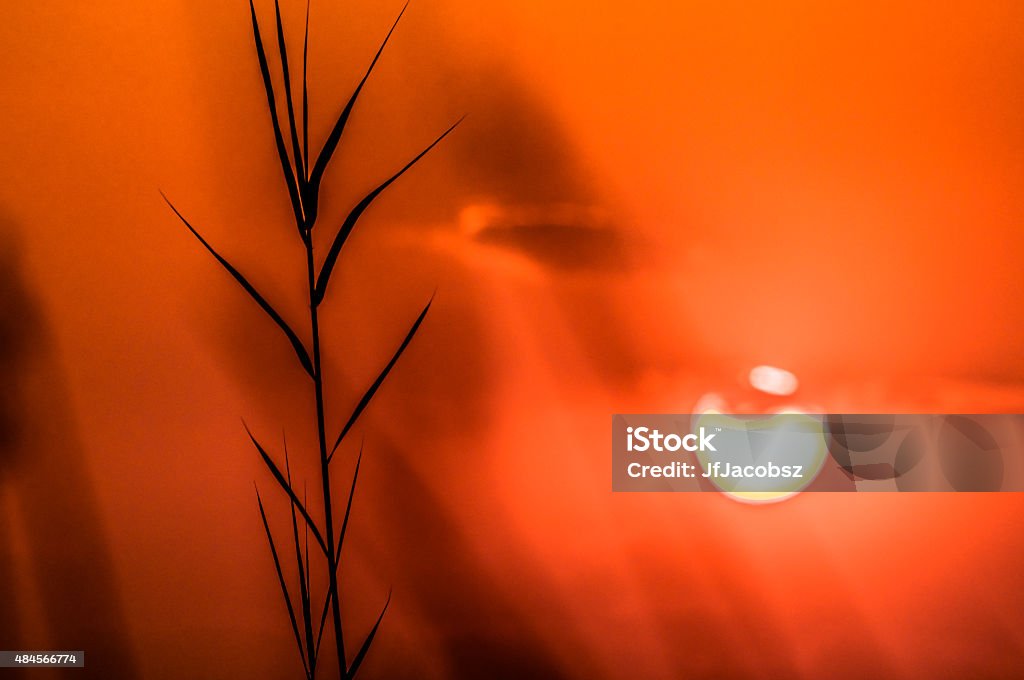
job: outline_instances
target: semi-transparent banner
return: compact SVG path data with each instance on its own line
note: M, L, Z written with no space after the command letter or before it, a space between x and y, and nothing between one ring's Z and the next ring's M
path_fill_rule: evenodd
M684 414L613 415L612 428L612 468L613 492L718 491L756 499L810 491L954 491L977 492L1024 491L1024 415L956 414L808 414L738 415L708 413Z

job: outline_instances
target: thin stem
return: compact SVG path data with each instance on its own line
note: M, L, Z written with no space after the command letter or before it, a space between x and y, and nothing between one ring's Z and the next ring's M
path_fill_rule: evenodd
M332 498L325 426L325 415L318 312L318 307L315 301L315 267L312 240L308 237L304 239L306 249L312 338L314 379L318 435L325 518L325 530L328 536L334 537ZM337 578L338 555L332 538L327 553L330 597L335 640L339 667L339 677L343 680L347 677L348 673L340 608L340 599Z

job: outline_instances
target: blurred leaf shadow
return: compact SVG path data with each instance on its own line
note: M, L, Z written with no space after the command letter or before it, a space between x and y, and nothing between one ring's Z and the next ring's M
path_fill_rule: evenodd
M106 678L137 678L138 672L127 624L122 611L118 583L84 449L78 440L65 384L43 311L31 290L21 263L16 231L10 221L0 216L0 386L0 499L6 502L0 517L0 643L6 649L86 651L89 673ZM29 574L35 585L31 592L18 592L18 562L28 563L20 572ZM33 630L25 610L37 607L43 630ZM51 677L63 671L35 669L35 676Z

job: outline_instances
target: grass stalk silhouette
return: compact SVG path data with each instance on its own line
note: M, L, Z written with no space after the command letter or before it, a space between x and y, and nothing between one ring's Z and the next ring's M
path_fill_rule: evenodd
M280 330L290 344L302 369L311 379L315 401L319 467L324 517L322 527L307 509L307 493L303 486L301 499L292 477L287 442L283 440L284 472L243 421L243 427L265 466L290 502L291 548L294 552L298 590L297 603L291 592L281 551L272 534L262 495L256 490L258 508L306 679L315 678L329 615L340 679L353 679L363 663L390 603L390 593L376 621L350 660L347 655L338 574L345 537L349 525L363 451L360 447L338 532L330 467L338 448L364 412L420 328L433 302L431 297L387 363L361 397L331 445L328 436L320 320L319 312L343 247L366 210L389 187L454 130L462 120L455 122L393 175L380 184L353 206L337 230L318 270L313 239L323 181L359 97L408 5L404 6L382 42L359 83L343 107L319 153L313 158L309 151L308 57L310 4L307 0L302 54L301 107L297 116L280 2L275 0L276 43L282 71L287 129L283 128L264 41L253 1L249 0L253 36L277 151L298 235L304 247L309 309L309 346L243 274L218 252L162 193L173 213ZM310 534L326 571L327 589L320 607L314 600L311 577Z

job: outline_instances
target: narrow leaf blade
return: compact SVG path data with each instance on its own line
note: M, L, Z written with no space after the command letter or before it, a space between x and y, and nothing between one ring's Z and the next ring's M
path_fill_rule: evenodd
M379 195L413 166L455 129L464 120L460 118L428 146L396 173L362 199L350 212L343 223L328 252L317 278L313 302L318 305L324 298L329 281L341 250L354 228L360 217Z
M333 593L333 588L329 587L325 599L320 620L317 638L316 642L314 658L318 656L324 630L325 630L328 611Z
M228 272L236 281L285 334L293 348L302 366L309 375L313 376L313 365L307 350L300 339L283 318L250 283L243 275L211 246L176 208L162 192L161 193L164 199L175 214L206 249Z
M408 2L406 2L375 55L361 81L353 92L335 124L315 162L310 176L311 194L312 201L315 207L320 186L324 174L341 138L355 104L363 88L385 48L391 36L408 7Z
M279 0L275 0L276 25L278 44L282 67L290 137L296 177L299 178L299 192L301 197L303 190L302 185L304 181L304 162L299 140L294 109L287 49Z
M359 452L353 475L352 481L342 525L338 539L337 548L335 552L336 558L336 568L340 568L341 561L340 556L346 534L354 498L363 452L363 444L361 443Z
M303 174L308 180L309 174L309 150L308 127L308 79L307 75L308 69L309 22L310 10L310 0L307 0L303 46L302 107L303 158L304 168Z
M242 422L252 442L258 451L262 459L280 486L287 494L306 522L325 555L328 553L328 548L317 526L287 481L285 477L261 444L257 441L247 426Z
M331 457L340 444L368 405L416 334L427 314L433 301L433 295L424 308L387 364L361 399L340 433L332 449Z
M285 600L292 628L306 675L309 676L309 668L303 647L293 606L274 541L259 492L257 487L256 493L261 517L272 555L275 568L279 579L279 583Z
M304 528L304 543L305 565L305 576L307 584L310 583L310 569L309 546L309 528L307 523ZM304 492L303 499L304 505L308 505L308 497L305 484L304 485Z
M367 654L370 648L381 623L390 603L392 592L389 590L388 598L379 616L362 645L349 668L347 678L354 678Z
M281 129L271 75L255 9L252 0L249 0L253 32L259 65L265 90L272 123L276 146L284 175L297 225L301 228L304 223L303 212L297 181L290 162Z
M310 604L310 597L307 573L303 563L303 553L300 542L296 512L296 506L292 503L290 507L290 513L296 563L299 578L301 610L307 657L311 668L315 667L314 648ZM290 471L290 462L286 439L283 444L286 466L286 480L291 489L292 479ZM308 551L308 524L305 528L306 532L306 547ZM308 552L305 558L308 565Z

